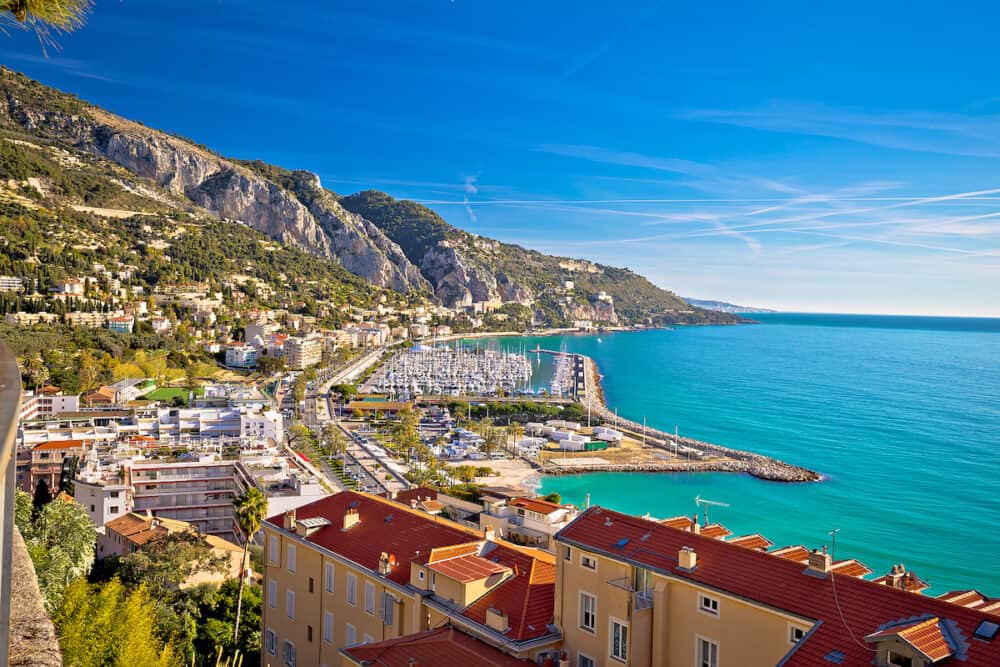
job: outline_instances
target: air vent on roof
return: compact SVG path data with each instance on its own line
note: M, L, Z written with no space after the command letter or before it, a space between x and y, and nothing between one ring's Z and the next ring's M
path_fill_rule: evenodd
M384 522L388 523L392 521L394 517L392 514L391 514L384 516Z
M652 535L650 534L652 533L648 532L641 536L640 541L646 541Z
M1000 626L998 623L992 621L984 620L978 626L974 633L974 637L986 641L992 641L996 635Z
M832 663L837 664L842 664L846 656L846 654L840 651L832 651L824 656L824 659Z
M351 501L353 502L349 503L348 507L354 509L352 508L356 508L360 505L359 501Z
M610 517L605 520L604 525L608 527L612 526L613 523L611 518Z
M629 543L630 539L630 538L625 537L627 538L623 538L616 542L614 546L619 549L624 549L625 546Z

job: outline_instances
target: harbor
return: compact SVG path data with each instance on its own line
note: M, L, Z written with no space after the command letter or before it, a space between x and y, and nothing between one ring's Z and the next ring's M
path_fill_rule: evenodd
M469 349L462 347L431 347L419 345L394 355L374 374L368 384L371 390L405 400L421 395L470 396L486 396L502 394L533 393L531 387L532 367L529 358L524 354L494 350Z

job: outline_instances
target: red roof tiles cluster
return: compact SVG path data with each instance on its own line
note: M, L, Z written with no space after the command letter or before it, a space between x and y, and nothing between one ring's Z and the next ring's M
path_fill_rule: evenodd
M297 508L296 520L320 517L328 519L331 524L311 531L305 539L337 554L374 573L378 573L381 553L391 554L399 564L384 576L402 586L410 582L410 562L434 563L472 555L512 573L461 613L474 622L485 624L486 608L500 609L507 614L510 629L505 635L514 642L534 639L549 634L548 626L553 620L555 573L554 555L501 542L486 542L479 532L376 496L346 490ZM356 509L361 520L347 530L342 530L344 513ZM283 514L268 518L268 523L278 528L283 527Z
M988 642L971 638L982 621L997 619L976 610L871 581L835 573L825 576L807 576L797 547L768 553L687 532L660 522L646 520L598 507L591 507L557 535L556 540L694 582L808 619L820 621L789 653L782 664L786 667L827 665L826 655L837 654L843 665L871 665L872 651L861 638L913 619L939 618L960 641L953 658L941 664L1000 665L1000 641ZM690 572L678 568L678 554L682 547L692 547L697 555L697 567ZM914 641L929 642L921 633Z
M374 667L468 667L473 664L485 667L524 667L535 663L519 660L503 653L495 648L449 627L444 627L425 632L401 637L395 639L342 649L345 654L359 664Z
M874 643L895 637L909 645L933 662L938 662L953 655L953 651L948 641L945 637L939 618L933 617L928 619L899 625L870 635L865 638L866 642Z

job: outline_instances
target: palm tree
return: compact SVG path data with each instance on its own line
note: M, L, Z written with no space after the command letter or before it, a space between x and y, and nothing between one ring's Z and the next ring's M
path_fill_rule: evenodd
M245 571L247 563L249 545L260 528L266 516L267 506L267 499L263 492L255 487L250 487L241 495L234 500L237 522L245 538L244 550L240 575L240 580L234 628L234 644L237 644L243 593L246 580Z
M0 32L7 26L23 27L35 30L43 46L47 43L56 46L51 33L66 33L74 31L84 24L86 15L93 4L93 0L0 0Z

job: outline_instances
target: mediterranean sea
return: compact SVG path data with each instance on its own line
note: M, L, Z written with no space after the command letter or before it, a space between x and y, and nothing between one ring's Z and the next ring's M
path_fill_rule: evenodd
M832 543L829 531L837 529L836 558L859 558L880 576L900 562L930 584L932 595L959 588L976 588L987 595L1000 596L1000 319L798 314L752 314L758 325L694 327L594 335L493 339L506 349L559 348L592 356L600 367L607 404L625 417L694 438L769 455L819 471L825 478L820 483L781 484L728 473L641 474L603 473L543 478L541 492L559 491L565 501L582 505L588 492L592 503L627 512L662 518L695 512L696 495L730 505L709 508L709 520L724 524L737 535L759 532L779 546L803 544L810 548ZM539 373L549 370L543 360Z

